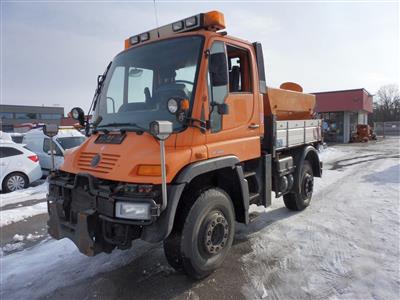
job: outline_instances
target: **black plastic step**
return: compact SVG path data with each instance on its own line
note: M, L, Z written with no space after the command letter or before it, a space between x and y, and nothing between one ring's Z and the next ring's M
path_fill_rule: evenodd
M260 195L259 193L250 193L249 198L249 202L252 203L252 201L257 199L261 196Z
M254 171L245 171L244 173L244 177L247 178L249 177L257 175L256 174L256 172Z

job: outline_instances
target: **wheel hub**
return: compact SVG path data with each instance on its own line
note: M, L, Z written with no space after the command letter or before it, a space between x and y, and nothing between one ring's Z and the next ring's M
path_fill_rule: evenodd
M310 198L312 194L313 190L313 176L309 175L311 174L306 174L305 178L304 179L304 193L307 198Z
M7 182L7 188L8 186L9 190L14 191L19 190L24 188L25 183L24 179L20 176L16 175L12 176L11 176Z
M205 231L205 237L204 242L206 251L210 254L216 254L222 250L225 246L227 241L229 232L229 228L228 223L224 216L221 212L215 212L209 219Z

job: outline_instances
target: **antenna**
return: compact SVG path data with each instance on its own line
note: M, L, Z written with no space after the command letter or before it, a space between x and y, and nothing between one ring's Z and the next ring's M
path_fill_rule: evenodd
M159 26L158 17L156 4L156 0L153 0L154 8L155 17L157 32L158 38L160 37L159 30L158 31Z

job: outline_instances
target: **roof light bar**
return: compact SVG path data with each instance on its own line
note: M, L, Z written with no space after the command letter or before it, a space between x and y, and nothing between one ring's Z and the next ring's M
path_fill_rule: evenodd
M140 34L140 41L142 42L146 41L150 39L150 36L148 32Z
M198 16L195 16L185 19L185 24L186 28L190 28L196 26L198 23L197 18L198 20Z
M220 30L225 29L225 25L224 16L221 12L217 11L212 11L207 13L201 13L197 15L189 17L184 19L152 30L138 35L133 36L125 40L125 49L129 48L142 42L148 41L155 38L159 38L173 35L178 33L203 29L216 32Z
M183 21L179 21L177 22L176 22L172 24L172 28L174 32L182 30L184 27L184 23Z

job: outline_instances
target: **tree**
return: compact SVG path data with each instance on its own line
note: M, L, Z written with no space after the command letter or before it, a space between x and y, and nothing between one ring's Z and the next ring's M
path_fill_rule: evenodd
M400 121L400 93L398 85L394 84L390 84L381 87L375 96L376 101L374 103L374 110L372 116L372 121L376 122L391 121Z

